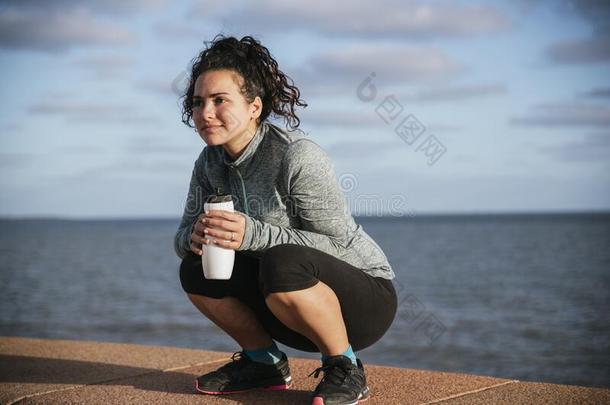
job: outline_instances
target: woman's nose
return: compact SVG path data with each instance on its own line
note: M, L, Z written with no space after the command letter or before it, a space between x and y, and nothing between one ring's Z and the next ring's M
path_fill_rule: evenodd
M201 112L204 119L214 118L215 115L213 103L204 103Z

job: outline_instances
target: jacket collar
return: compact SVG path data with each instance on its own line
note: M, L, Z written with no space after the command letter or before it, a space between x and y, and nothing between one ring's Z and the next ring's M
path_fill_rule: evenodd
M245 169L253 160L253 158L258 147L263 139L264 134L267 130L267 122L262 122L258 127L253 137L240 156L236 160L232 161L226 151L222 148L221 148L223 160L224 164L228 166L240 169Z

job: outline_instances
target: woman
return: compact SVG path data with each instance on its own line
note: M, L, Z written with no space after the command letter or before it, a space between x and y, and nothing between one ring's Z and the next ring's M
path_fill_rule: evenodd
M180 277L183 288L194 305L239 344L242 350L234 354L231 362L195 380L197 391L208 394L225 394L257 388L286 389L292 384L287 356L277 348L276 341L299 350L322 353L322 366L311 374L325 373L313 394L313 404L350 404L367 399L369 394L363 365L353 352L370 346L382 337L393 321L396 309L396 295L392 283L394 274L382 250L352 218L335 177L331 161L322 149L296 129L300 122L294 111L295 106L306 106L293 82L282 72L268 50L252 37L235 38L218 36L194 60L188 88L183 97L183 122L196 130L207 145L194 164L186 207L175 240L176 253L182 258ZM202 244L213 244L237 251L231 280L208 280L203 276L201 262ZM219 211L203 212L203 202L219 188L234 196L235 212ZM266 121L271 113L285 119L291 129L283 129Z

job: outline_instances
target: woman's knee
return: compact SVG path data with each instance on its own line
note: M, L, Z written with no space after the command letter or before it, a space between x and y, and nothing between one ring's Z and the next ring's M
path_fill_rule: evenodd
M179 272L179 277L182 288L186 293L191 294L195 294L195 278L193 273L195 270L195 264L194 266L195 259L189 253L182 261L180 265Z
M179 271L179 275L180 281L183 291L190 295L209 297L218 299L230 295L231 288L228 280L208 280L203 275L200 256L191 253L182 260Z

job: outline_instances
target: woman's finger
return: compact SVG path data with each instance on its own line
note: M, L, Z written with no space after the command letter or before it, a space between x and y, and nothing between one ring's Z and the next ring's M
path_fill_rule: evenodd
M204 223L204 219L206 218L206 214L204 213L200 215L199 216L196 222L195 223L195 227L199 225Z
M209 242L205 237L204 233L202 231L201 234L193 232L191 235L191 241L196 244L202 245L203 244L209 244Z
M237 222L241 219L241 215L239 214L240 213L223 210L211 210L206 213L206 218L220 218L225 219L232 222Z
M202 250L201 245L196 244L192 242L191 243L190 247L192 252L201 256L203 255L203 251Z
M193 232L198 234L199 235L203 235L205 227L207 227L200 221L198 221L193 228Z
M224 219L214 218L205 218L205 228L211 228L220 229L224 231L231 232L237 232L242 228L238 222L229 221Z
M234 241L232 241L224 239L214 239L214 244L224 248L231 249L235 250L239 248L240 244Z
M238 232L232 231L228 231L216 229L206 228L204 232L205 232L205 235L216 238L217 239L229 240L233 242L238 241L241 237L241 236Z

